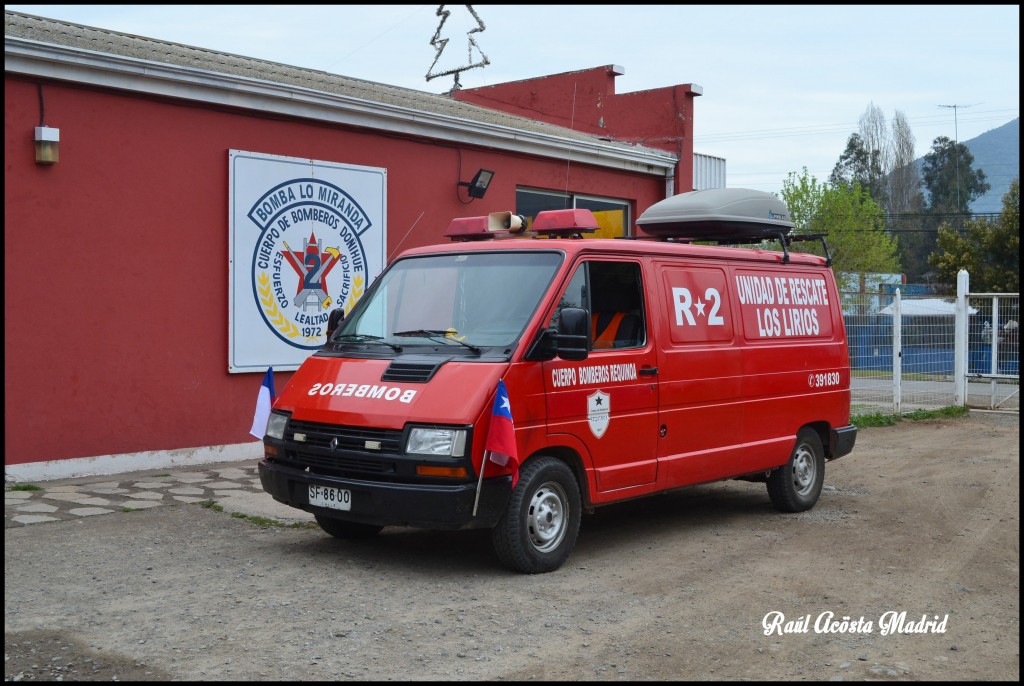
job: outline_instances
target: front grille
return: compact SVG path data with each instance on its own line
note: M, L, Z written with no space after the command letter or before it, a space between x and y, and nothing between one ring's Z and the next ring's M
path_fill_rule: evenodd
M291 420L288 425L284 436L287 446L279 459L291 466L309 470L316 473L341 476L364 477L369 476L393 478L400 474L399 462L402 449L402 431L372 428L335 425ZM302 435L302 440L296 440L296 434Z
M329 473L341 473L354 472L380 475L393 474L397 471L395 463L389 460L371 460L335 455L324 455L301 451L286 450L285 459L294 465L309 469L314 472Z
M306 470L313 474L394 483L452 483L452 479L436 477L424 477L417 474L416 467L425 463L467 467L467 473L472 474L473 470L468 457L453 460L404 454L403 430L394 430L336 425L291 420L288 424L280 451L272 460L291 467ZM303 440L295 440L296 434L304 434Z
M402 431L360 427L343 426L299 421L289 421L285 440L313 448L328 450L367 452L394 455L401 453ZM306 435L304 441L295 441L295 433ZM379 449L374 445L379 444Z

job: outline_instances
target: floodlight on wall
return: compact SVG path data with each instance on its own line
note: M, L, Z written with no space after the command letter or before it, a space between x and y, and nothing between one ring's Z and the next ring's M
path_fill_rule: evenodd
M34 141L35 139L35 161L39 164L49 165L59 161L59 129L45 126L35 127Z
M458 182L458 186L464 186L468 188L468 193L471 198L483 198L494 175L493 171L480 168L470 182Z

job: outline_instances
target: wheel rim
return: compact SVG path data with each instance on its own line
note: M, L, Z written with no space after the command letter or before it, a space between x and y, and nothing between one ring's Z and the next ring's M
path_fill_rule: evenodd
M567 510L568 499L563 488L555 482L546 482L532 496L527 513L527 526L531 542L535 549L541 552L550 552L558 547L565 535L568 523Z
M805 496L812 490L815 480L817 467L814 453L805 445L799 445L793 459L792 473L795 489L800 496Z

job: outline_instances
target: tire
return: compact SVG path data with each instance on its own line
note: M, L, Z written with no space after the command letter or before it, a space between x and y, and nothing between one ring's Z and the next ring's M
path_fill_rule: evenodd
M798 433L795 445L788 462L783 466L772 471L767 480L767 490L773 506L778 510L784 512L801 512L811 509L817 502L823 485L825 466L824 453L819 435L814 429L804 428Z
M507 507L492 531L492 543L496 554L502 564L512 570L530 574L544 573L556 570L567 560L576 542L581 518L581 501L579 485L571 468L560 460L544 456L530 461L522 470Z
M379 526L347 521L318 514L314 514L317 523L323 531L336 538L347 540L367 538L374 536L384 528Z

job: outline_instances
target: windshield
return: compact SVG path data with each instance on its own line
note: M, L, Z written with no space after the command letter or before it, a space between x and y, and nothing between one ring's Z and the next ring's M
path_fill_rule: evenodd
M549 285L562 259L560 252L491 252L433 255L401 259L382 276L381 280L345 321L334 337L334 341L378 342L393 347L448 345L479 354L479 347L510 346L519 338Z

